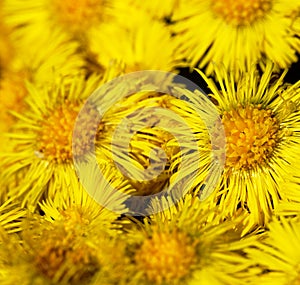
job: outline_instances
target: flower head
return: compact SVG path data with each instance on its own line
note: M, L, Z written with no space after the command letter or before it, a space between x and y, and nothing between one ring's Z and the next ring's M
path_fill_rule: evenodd
M271 212L277 207L279 200L289 200L288 193L283 185L286 180L287 175L293 168L298 170L299 140L298 132L299 128L299 82L293 85L286 86L283 82L284 73L277 79L272 74L272 65L268 64L261 78L254 67L251 72L241 74L236 84L233 73L227 74L224 68L216 68L216 75L219 81L217 87L213 80L206 77L203 73L199 71L207 83L210 90L209 95L215 104L220 116L224 130L223 134L218 128L210 135L218 138L224 135L226 143L225 149L226 153L224 168L220 181L212 197L213 203L217 202L224 210L224 214L232 214L241 206L253 214L257 223L263 223L270 218ZM213 148L221 148L217 145L210 146L211 139L207 137L207 156ZM198 138L202 140L205 133L198 131ZM199 173L198 188L202 185L203 181ZM191 121L193 116L189 114Z
M247 262L238 251L252 240L250 236L239 242L242 222L237 218L222 222L216 209L209 209L207 204L201 203L197 198L195 199L188 195L175 206L170 206L166 211L155 214L148 218L144 219L144 223L129 230L126 236L129 250L129 254L136 269L136 273L132 278L136 284L194 284L198 283L205 284L238 284L242 283L237 276L242 276L243 268ZM161 201L155 200L151 207L156 207L160 203L168 203L171 201L166 199Z
M48 195L48 197L39 204L40 209L43 213L44 219L50 222L56 221L64 223L67 229L74 229L84 232L86 236L90 236L97 232L100 227L106 231L115 234L122 224L117 222L120 215L126 213L125 198L116 191L112 193L110 187L123 193L129 193L134 191L120 174L107 163L101 163L100 168L87 165L85 179L90 183L83 185L73 182L71 187L64 187L60 189L52 196ZM104 178L100 180L97 175L97 171L102 171Z
M110 12L110 4L105 0L101 1L93 0L80 0L75 3L69 0L63 2L56 0L49 2L44 0L34 1L27 1L26 3L17 0L15 1L10 1L5 4L5 8L9 16L10 22L15 25L28 25L38 29L42 27L45 29L51 29L54 27L60 27L64 31L73 35L79 33L83 34L86 30L96 24L105 20L109 20L109 16L113 16Z
M23 219L22 227L22 231L19 236L6 236L0 246L0 260L1 266L0 273L0 279L2 284L12 285L16 282L21 282L26 285L55 284L63 285L84 284L96 284L98 279L108 284L115 284L122 274L122 268L126 267L127 262L124 243L108 235L105 228L98 227L95 231L93 235L87 235L88 232L78 226L75 220L56 220L51 222L45 221L43 217L35 215Z
M51 196L60 188L67 184L71 187L79 183L73 164L72 139L73 131L77 117L85 99L97 88L101 81L97 76L91 77L86 81L84 76L77 76L70 82L55 82L40 89L30 85L28 87L29 94L26 101L29 107L27 111L22 114L16 114L19 119L10 135L11 139L12 151L4 154L5 158L2 163L5 166L2 174L4 178L3 183L7 183L13 177L23 175L14 188L10 189L12 195L23 196L23 204L30 204L35 207L45 191ZM98 112L92 106L89 113L79 117L81 122L80 129L76 137L79 141L74 150L75 155L80 156L89 152L94 143L94 139L98 129L98 125L97 116ZM99 126L99 132L101 132L101 123Z
M130 27L117 23L113 25L107 25L93 28L88 34L89 47L95 58L97 63L107 68L112 62L123 63L125 72L130 72L146 70L155 70L174 71L180 62L174 51L177 49L177 44L172 36L170 32L164 24L158 21L152 21L147 19L147 15L144 11L143 16ZM113 37L110 35L118 35Z
M206 67L206 72L208 75L213 73L214 68L213 63L223 63L228 71L234 69L237 76L240 71L248 70L253 63L266 64L266 59L269 59L276 63L280 68L285 68L289 67L291 63L296 61L300 46L299 37L299 31L292 24L295 19L291 15L295 10L299 9L299 3L297 0L288 2L284 1L263 0L245 1L241 0L237 1L231 0L203 0L199 1L191 1L187 4L181 5L174 14L175 25L174 30L178 35L178 40L181 44L180 53L184 53L192 65L197 65L201 68Z
M44 86L45 84L49 84L56 80L60 80L63 76L65 81L70 80L75 76L83 73L84 67L84 61L83 56L79 51L79 44L75 41L66 33L56 26L51 29L44 29L40 27L28 26L26 25L14 30L12 34L17 51L18 71L27 73L25 79L35 84L36 87ZM31 44L35 41L35 45Z

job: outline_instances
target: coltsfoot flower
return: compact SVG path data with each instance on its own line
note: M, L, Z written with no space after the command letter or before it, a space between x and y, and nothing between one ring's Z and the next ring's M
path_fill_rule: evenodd
M240 71L248 70L254 61L264 66L266 63L266 59L271 60L281 68L286 68L290 66L292 62L297 61L297 53L300 49L299 31L294 24L296 15L292 15L294 11L298 11L300 3L296 0L291 1L257 0L248 1L240 0L194 0L187 3L183 2L181 4L174 14L173 20L175 21L174 28L181 46L178 52L185 54L192 66L199 66L199 68L206 68L207 75L212 74L214 69L214 63L218 64L223 63L228 71L234 70L236 77Z
M208 78L200 71L199 72L206 81L210 90L209 95L218 110L224 131L217 129L210 135L216 138L225 136L226 146L225 144L226 156L224 160L224 168L221 179L211 197L214 204L218 203L219 207L223 208L224 214L232 215L240 207L248 210L253 216L256 222L262 224L269 220L272 212L277 206L280 200L289 200L289 193L284 185L293 169L299 169L299 131L300 125L299 108L300 81L293 85L285 85L283 81L285 73L278 77L273 72L273 65L269 63L261 78L254 66L250 72L241 74L236 84L233 73L227 74L225 68L215 68L219 88L212 79ZM221 148L217 143L211 146L211 138L207 137L207 156L214 149ZM196 116L186 113L187 117L196 125ZM205 187L203 180L199 173L198 188ZM198 136L202 141L204 133L199 130ZM189 155L192 159L193 152ZM204 146L202 151L206 152Z
M72 140L74 125L80 110L85 100L101 83L101 79L97 76L90 77L86 82L84 76L77 76L70 82L56 82L46 85L42 89L36 88L32 85L28 85L28 96L26 101L29 107L23 114L14 114L20 119L14 126L13 130L9 135L11 139L12 150L4 154L3 167L3 183L11 183L12 178L17 179L16 186L10 188L10 195L17 197L22 197L23 205L28 204L35 208L45 192L51 197L60 188L76 186L79 182L73 164L73 151L76 156L82 156L90 151L94 144L94 139L98 129L100 133L103 124L98 125L98 112L92 105L89 109L89 113L80 117L81 127L76 138L79 142L73 150ZM108 144L108 139L104 138L102 144L106 140ZM108 79L104 76L103 80Z
M22 232L17 236L10 235L3 239L3 243L0 244L0 278L1 284L10 285L16 284L35 285L40 285L45 284L54 285L97 284L96 279L105 282L101 284L116 284L123 274L122 270L128 266L128 260L125 255L125 244L115 238L108 235L105 228L98 227L95 231L93 236L87 235L83 228L78 225L76 220L72 219L62 220L57 220L50 222L39 216L30 216L23 220L22 227Z
M176 68L182 64L179 58L175 52L178 47L176 42L167 28L162 22L147 19L148 14L144 12L144 16L135 21L133 27L128 27L122 23L117 23L113 25L109 25L94 27L88 34L88 44L89 48L92 53L97 64L106 68L114 62L124 64L124 69L126 73L145 70L159 70L176 72Z
M176 207L171 205L167 210L153 215L149 218L145 218L142 224L128 230L126 237L129 254L136 269L132 277L132 284L243 284L241 277L248 263L241 253L244 246L252 243L252 239L256 240L259 236L249 236L241 239L241 228L245 215L241 215L241 219L237 218L221 222L218 209L210 209L196 198L187 195ZM159 203L170 203L169 199L153 201L152 207L156 208Z

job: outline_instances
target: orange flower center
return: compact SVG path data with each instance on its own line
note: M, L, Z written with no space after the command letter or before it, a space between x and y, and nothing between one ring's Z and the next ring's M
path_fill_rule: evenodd
M186 234L177 232L173 233L156 233L150 238L145 240L140 249L135 253L135 261L138 267L146 276L149 281L157 284L161 284L165 282L169 284L175 284L188 275L191 270L191 268L195 263L196 255L194 246L191 241L191 240Z
M57 282L64 281L64 283L73 284L83 284L90 280L91 277L96 273L100 266L99 262L93 249L81 241L77 241L72 232L66 232L57 226L43 232L43 236L36 241L39 246L35 249L34 262L37 268L47 277Z
M97 126L99 119L99 115L96 109L90 107L88 112L78 115L81 107L82 104L66 101L65 104L54 109L50 115L46 116L42 122L37 145L37 149L43 158L59 163L66 162L72 159L73 155L80 156L84 155L93 148L96 132L101 130L101 126ZM78 116L78 121L74 143L74 147L72 144L73 140L73 131L77 117Z
M69 29L77 31L80 30L84 32L87 28L100 21L103 15L104 4L104 0L76 0L78 1L71 0L67 0L63 1L59 0L54 0L53 5L55 16L59 17L59 21Z
M272 0L212 0L211 4L213 10L217 15L222 17L227 23L232 24L236 26L250 25L257 20L263 18L266 14L272 7Z
M261 109L260 105L255 106L250 106L244 107L238 106L238 108L224 113L222 118L222 122L224 126L226 138L226 166L229 168L233 168L237 170L244 169L250 169L258 165L264 165L271 156L277 143L279 138L278 134L279 128L279 123L270 110Z

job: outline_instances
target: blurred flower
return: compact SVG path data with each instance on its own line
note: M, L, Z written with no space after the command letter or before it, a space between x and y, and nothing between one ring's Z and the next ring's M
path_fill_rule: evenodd
M92 284L93 280L101 277L104 284L117 284L118 279L122 274L122 270L126 266L127 260L124 253L125 247L123 243L108 235L105 228L100 227L96 228L93 236L87 236L83 228L78 227L77 220L58 220L50 222L46 221L41 217L36 215L23 220L23 228L19 237L11 235L6 237L0 247L0 278L1 284L9 285L16 284L34 285L45 284L57 285Z
M294 18L291 14L298 9L300 4L298 0L287 1L283 0L276 1L270 0L256 0L251 2L242 0L237 1L233 0L195 0L187 2L182 2L180 7L175 11L173 19L175 21L174 30L182 47L177 52L184 53L192 66L196 65L202 68L206 67L206 71L207 75L212 74L214 69L214 63L223 63L228 71L235 70L235 76L240 71L248 70L252 63L257 63L261 65L265 65L266 59L271 60L281 68L286 68L290 66L292 62L297 61L297 52L300 52L299 30L292 25Z
M144 70L155 70L174 71L181 64L180 59L175 52L178 46L170 32L163 23L147 19L147 15L144 11L144 16L135 20L134 25L129 27L125 24L118 24L101 26L97 26L90 30L88 34L88 47L93 55L98 64L106 68L115 62L124 64L125 73Z
M46 30L41 27L24 26L15 30L12 34L17 50L16 56L19 64L19 70L23 70L28 73L28 80L36 85L34 86L41 86L47 83L50 83L61 77L65 77L65 80L83 72L85 62L84 61L83 56L79 51L79 44L68 35L58 28L54 27L50 30Z
M26 1L15 0L13 1L5 1L5 9L9 16L10 23L14 25L30 25L37 28L42 27L47 29L57 27L61 27L66 32L70 33L71 35L84 34L87 29L100 22L109 20L112 15L111 9L112 3L105 0L81 0L76 2L76 3L70 0L62 1L55 0L50 2L46 0L30 1L32 0Z
M10 142L4 133L10 131L17 118L12 114L15 112L22 113L26 110L27 106L25 102L28 92L26 84L29 82L33 83L36 88L44 88L44 85L54 81L60 77L64 77L65 82L73 76L83 72L84 60L77 52L78 45L70 40L67 36L57 29L53 29L50 34L44 33L36 43L32 35L33 31L26 27L12 29L9 35L14 47L9 49L14 51L14 56L11 63L7 64L4 69L0 70L0 103L3 111L0 114L0 135L1 139L0 148L1 151L8 150L10 146Z

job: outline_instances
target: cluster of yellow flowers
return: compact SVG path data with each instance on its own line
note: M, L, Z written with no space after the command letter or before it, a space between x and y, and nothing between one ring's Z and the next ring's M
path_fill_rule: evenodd
M285 76L292 64L297 62L300 51L300 0L143 0L0 0L0 285L182 285L228 285L251 284L300 285L300 81L287 82ZM193 73L195 85L179 76L188 68ZM153 71L152 82L148 80L149 70Z

